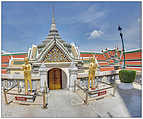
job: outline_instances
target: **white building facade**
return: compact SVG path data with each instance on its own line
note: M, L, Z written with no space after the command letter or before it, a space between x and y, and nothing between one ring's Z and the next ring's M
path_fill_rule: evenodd
M47 37L40 45L36 46L37 45L32 45L32 48L29 48L28 55L28 57L32 66L32 73L36 75L38 74L40 75L41 91L45 85L51 90L54 90L68 88L72 88L74 80L77 80L77 77L78 65L80 61L79 56L80 58L80 54L77 47L73 43L71 44L68 43L61 39L61 38L56 27L55 20L54 16L52 16L52 22L51 27L49 33Z

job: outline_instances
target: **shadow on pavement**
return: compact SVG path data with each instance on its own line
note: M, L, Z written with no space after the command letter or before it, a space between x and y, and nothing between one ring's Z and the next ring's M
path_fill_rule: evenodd
M142 117L142 90L137 89L133 88L135 89L125 90L117 88L117 90L119 94L123 100L123 101L125 105L128 110L128 113L129 111L131 117Z

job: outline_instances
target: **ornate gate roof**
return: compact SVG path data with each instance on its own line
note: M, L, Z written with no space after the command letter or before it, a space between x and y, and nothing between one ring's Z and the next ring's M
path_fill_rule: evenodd
M43 49L39 55L38 58L38 62L71 62L73 58L73 56L72 58L68 50L64 47L62 43L57 40L56 41L56 37L55 39L48 43L44 49L43 47Z
M30 54L28 54L30 60L32 61L41 63L42 62L48 63L49 62L71 62L73 60L78 59L79 55L78 50L77 51L75 45L70 44L61 39L61 38L56 27L54 14L52 17L52 21L51 26L49 33L47 37L43 42L42 40L42 43L35 48L30 48L29 51ZM33 55L34 53L34 57Z

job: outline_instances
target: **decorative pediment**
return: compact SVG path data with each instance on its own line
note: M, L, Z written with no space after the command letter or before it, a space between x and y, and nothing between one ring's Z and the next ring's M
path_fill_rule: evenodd
M43 49L40 54L39 53L37 60L38 58L38 62L42 62L40 63L45 62L45 63L52 62L71 62L73 58L69 52L63 44L59 41L55 39L53 40L47 44L46 45L44 49L43 47Z
M35 60L37 56L38 50L38 49L36 45L32 45L32 48L29 48L28 54L28 58L31 60Z
M52 49L48 51L45 56L43 60L44 63L53 62L70 62L69 58L60 50L62 49L59 49L55 44L53 48L50 48Z

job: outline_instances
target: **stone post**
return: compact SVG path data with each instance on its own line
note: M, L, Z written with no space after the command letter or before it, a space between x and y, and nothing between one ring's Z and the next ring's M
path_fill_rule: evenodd
M46 84L48 90L47 77L47 68L45 64L43 62L42 65L41 65L39 70L40 72L40 89L42 93L44 92L45 88L45 84Z
M71 64L69 72L70 72L70 88L74 88L74 83L77 79L78 71L77 73L78 69L75 65L73 61L72 64Z

